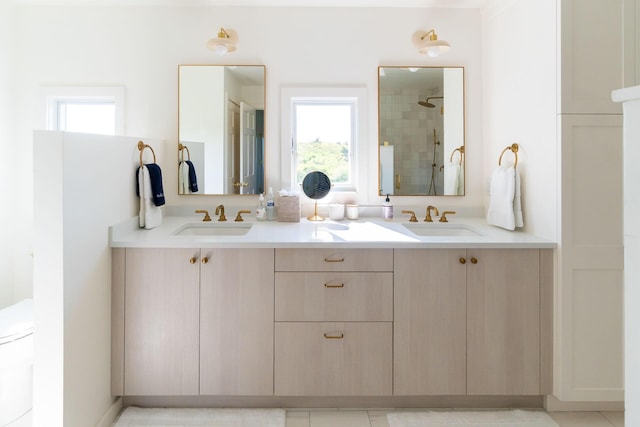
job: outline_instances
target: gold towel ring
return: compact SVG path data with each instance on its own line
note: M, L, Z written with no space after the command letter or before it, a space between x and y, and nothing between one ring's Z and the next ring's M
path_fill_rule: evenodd
M139 141L138 144L138 149L140 152L140 166L143 166L143 152L145 148L149 148L151 151L153 155L153 163L156 163L156 156L154 151L152 147L148 145L143 143L143 141Z
M452 163L455 152L459 151L460 153L460 160L459 162L461 166L463 161L463 156L465 152L465 148L464 146L460 146L459 148L454 149L450 157L450 163Z
M190 160L190 154L189 150L187 146L182 144L183 143L179 143L179 148L178 146L181 156L181 160L184 161L184 150L186 150L187 154L187 160L191 161Z
M502 158L505 152L508 150L512 151L515 157L514 169L517 165L518 161L518 157L517 153L519 149L519 147L517 143L513 143L511 146L507 146L501 153L499 159L498 164L500 167Z

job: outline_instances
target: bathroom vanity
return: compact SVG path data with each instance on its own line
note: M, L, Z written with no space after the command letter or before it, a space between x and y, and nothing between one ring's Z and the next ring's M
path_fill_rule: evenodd
M253 223L240 235L225 231L182 233L191 226L197 229L197 218L168 217L158 229L142 231L129 222L112 228L113 294L112 394L122 396L265 396L273 399L337 397L486 396L541 396L551 393L552 251L556 244L522 233L509 232L482 225L482 221L458 219L452 224L419 224L420 229L410 231L401 220L389 222L366 218L347 222ZM215 222L210 228L225 228Z

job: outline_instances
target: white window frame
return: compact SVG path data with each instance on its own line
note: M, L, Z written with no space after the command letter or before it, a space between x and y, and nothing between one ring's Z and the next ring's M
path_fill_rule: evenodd
M294 105L299 102L304 104L306 100L311 103L336 103L348 101L353 103L352 118L352 138L350 150L351 176L351 182L346 185L335 184L331 191L358 191L359 186L367 180L363 175L365 169L359 165L367 161L367 137L366 102L367 90L363 87L296 87L296 88L281 88L281 133L283 143L281 153L281 180L282 188L287 189L299 190L299 188L294 188L296 171L294 139Z
M42 88L43 105L45 106L44 119L44 128L48 130L58 130L58 106L60 102L91 103L115 103L115 135L124 135L125 128L124 124L125 110L124 112L125 91L124 87L118 86L48 86Z

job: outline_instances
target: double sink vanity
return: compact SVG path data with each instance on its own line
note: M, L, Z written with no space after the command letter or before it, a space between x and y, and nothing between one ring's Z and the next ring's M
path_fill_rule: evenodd
M154 230L139 230L134 219L111 228L113 258L112 394L122 396L269 396L281 405L294 398L350 397L471 396L542 396L551 393L552 299L553 243L521 232L509 232L489 226L482 220L455 216L447 223L410 223L407 216L389 221L364 217L354 221L253 222L251 216L243 222L202 222L202 216L169 216Z

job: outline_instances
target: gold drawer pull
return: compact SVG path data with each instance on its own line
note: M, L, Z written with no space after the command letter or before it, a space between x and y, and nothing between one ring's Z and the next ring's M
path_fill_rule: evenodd
M324 337L327 339L342 339L344 338L344 334L342 333L338 335L339 334L334 335L330 335L326 333L324 333Z
M344 283L336 284L332 284L326 283L323 285L327 288L344 288Z
M197 260L197 258L195 257L191 257L189 261L191 265L192 264L195 264Z
M344 258L336 259L329 258L325 258L324 261L327 262L344 262Z

